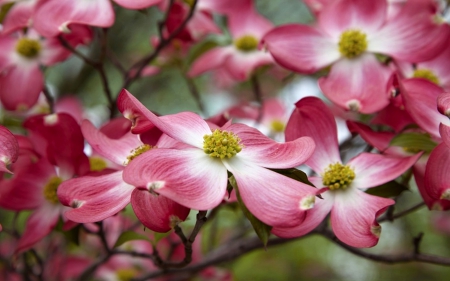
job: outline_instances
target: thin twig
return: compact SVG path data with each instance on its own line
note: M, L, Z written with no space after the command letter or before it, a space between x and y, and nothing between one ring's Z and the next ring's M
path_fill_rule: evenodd
M48 104L50 113L54 113L54 99L49 90L47 86L45 84L42 90Z
M389 221L393 221L394 220L404 216L417 210L425 206L425 204L423 201L415 205L410 208L400 212L396 214L394 214L390 217L386 216L381 217L378 219L378 223L380 223L389 220Z

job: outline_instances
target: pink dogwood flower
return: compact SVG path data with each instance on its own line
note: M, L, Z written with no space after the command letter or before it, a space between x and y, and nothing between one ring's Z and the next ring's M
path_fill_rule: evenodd
M310 26L295 24L290 24L278 27L269 32L263 39L264 44L279 64L291 70L303 73L313 73L328 66L332 66L329 74L319 80L320 87L326 96L336 104L345 109L367 113L375 113L389 104L389 95L387 89L389 79L392 74L392 69L378 61L375 55L382 54L400 60L411 62L418 62L428 60L438 55L445 46L449 32L449 26L436 23L428 1L408 1L396 16L391 18L387 17L388 5L386 0L340 0L333 1L323 8L318 16L317 26Z
M128 119L141 121L147 119L166 134L180 143L175 149L158 149L150 150L134 160L124 170L124 180L130 184L159 193L189 208L200 210L209 210L220 204L226 195L229 170L233 174L239 187L240 194L245 205L256 217L268 225L291 226L301 223L304 218L305 211L313 206L317 189L283 176L266 168L280 169L296 167L305 161L314 151L314 142L308 137L285 143L278 143L268 138L255 129L242 124L227 124L219 128L214 125L212 130L207 122L194 113L186 112L158 117L146 108L126 90L122 90L118 98L119 109Z
M305 163L316 172L317 176L310 177L310 181L322 190L323 200L317 200L315 208L308 211L304 223L290 228L273 227L272 232L281 237L294 237L303 235L312 230L331 212L331 225L337 238L346 244L356 247L371 247L377 244L381 228L375 219L385 211L387 207L395 203L392 199L383 198L367 194L362 190L380 185L396 178L412 166L420 156L420 154L409 157L393 157L369 153L362 153L350 160L347 164L343 164L340 157L337 136L337 129L334 118L323 102L315 97L307 97L296 103L296 109L289 120L286 130L286 140L292 140L305 136L313 137L317 147L313 155Z
M270 54L261 50L258 50L258 46L264 34L272 28L273 24L255 11L253 5L250 1L246 1L246 5L242 5L239 9L228 17L228 25L233 41L232 45L216 47L208 51L198 58L192 65L188 74L193 77L201 74L207 71L222 68L226 70L235 80L240 81L248 79L252 72L260 66L265 65L272 64L273 60Z
M58 197L62 204L73 208L64 213L65 217L76 222L84 223L100 221L114 215L131 202L135 214L142 223L151 230L159 232L166 232L172 229L174 223L185 220L189 213L189 209L163 196L137 189L122 180L123 168L141 154L152 148L150 144L144 144L137 135L128 132L117 138L113 138L105 134L111 127L106 125L100 130L96 129L89 120L84 120L81 126L84 137L97 153L115 164L118 170L107 170L68 180L61 184L58 190ZM164 142L158 142L155 146L164 147ZM116 130L121 128L117 125Z

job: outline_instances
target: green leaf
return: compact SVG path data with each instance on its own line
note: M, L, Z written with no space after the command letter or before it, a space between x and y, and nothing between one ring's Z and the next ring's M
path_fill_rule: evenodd
M237 184L235 179L233 175L229 179L230 184L232 185L235 190L237 197L238 201L243 212L252 225L257 235L262 242L264 246L267 246L268 241L270 236L272 227L262 222L251 213L247 208L243 202L241 198L239 193Z
M275 172L281 174L297 181L304 183L311 186L315 187L308 179L307 175L302 171L294 168L290 168L292 169L273 169L271 170Z
M410 189L394 180L381 185L376 187L370 188L366 190L366 193L373 195L374 195L387 198L391 197L395 197L399 195L403 192Z
M405 150L414 152L415 151L424 151L429 153L434 149L437 144L432 140L428 134L414 133L403 133L393 138L390 143L391 146L399 146L404 148Z
M134 240L145 240L149 241L149 239L148 237L137 233L133 231L126 231L122 233L117 240L113 248L116 248L120 246L126 242Z

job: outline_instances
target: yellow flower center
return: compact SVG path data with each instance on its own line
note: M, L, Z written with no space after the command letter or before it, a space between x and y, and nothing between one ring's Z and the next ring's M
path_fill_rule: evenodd
M225 157L230 158L234 156L242 150L242 146L240 144L240 140L234 133L220 130L216 129L212 134L203 136L203 146L204 152L212 157L221 158L219 159L224 159Z
M338 44L340 53L344 56L350 59L358 56L362 54L367 48L367 43L366 34L358 30L351 29L346 31L341 34L339 43Z
M285 128L285 124L282 122L278 120L275 120L271 122L271 129L275 132L281 133L284 132Z
M258 45L258 41L254 36L250 35L245 35L235 40L234 43L235 47L239 50L244 52L248 52L256 50Z
M31 39L26 38L23 38L19 39L16 46L16 50L20 55L25 57L28 58L35 58L39 53L41 49L41 45L39 41Z
M62 183L62 179L56 176L52 176L54 177L51 177L45 186L44 185L43 193L46 200L54 204L59 203L59 200L57 196L57 190L60 184Z
M132 269L120 269L116 271L116 275L118 280L123 281L129 281L133 278L136 277L136 271Z
M427 80L437 85L439 85L439 79L431 70L427 69L416 69L413 74L413 77L416 78L422 78Z
M147 144L143 144L134 149L130 151L130 154L131 155L127 156L127 160L123 163L125 166L129 164L133 159L147 151L153 148L152 146Z
M99 157L94 156L89 158L90 168L91 171L100 171L104 170L107 166L107 164L105 160Z
M331 190L341 189L345 189L351 184L355 177L354 171L348 166L344 165L340 163L336 163L334 164L330 164L326 169L322 176L323 185L327 187Z

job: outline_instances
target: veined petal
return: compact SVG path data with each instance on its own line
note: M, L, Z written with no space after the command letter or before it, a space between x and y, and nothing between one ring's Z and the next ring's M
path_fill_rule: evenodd
M448 126L444 124L441 123L439 129L441 137L444 143L450 148L450 126Z
M189 214L190 209L185 207L166 197L161 195L153 194L147 190L136 189L132 192L131 199L131 203L135 214L145 227L157 232L168 232L178 223L185 220Z
M351 185L357 188L368 188L377 186L395 179L411 167L412 167L422 154L422 152L410 157L400 157L368 153L362 153L349 161L347 165L354 169L355 177Z
M303 222L307 210L313 207L316 195L319 190L312 187L256 165L252 163L242 161L237 156L233 158L222 160L230 172L232 172L236 180L239 190L240 195L245 205L251 213L264 223L276 227L282 227L286 228L293 227Z
M366 53L355 59L342 59L333 65L328 76L319 80L319 86L327 97L336 104L345 109L368 114L381 110L389 104L389 95L387 89L388 80L392 74L392 70L378 62L373 54Z
M0 144L1 142L0 151L0 162L4 164L3 167L0 167L0 172L5 172L12 173L8 170L7 166L17 161L19 150L19 146L18 142L12 133L5 127L0 125Z
M286 238L290 238L299 237L304 235L315 229L325 218L332 208L334 203L334 198L333 193L329 192L320 193L323 199L316 198L314 208L306 211L306 216L304 221L300 224L294 227L290 228L285 228L275 227L272 229L272 233L279 237ZM322 180L319 178L320 182Z
M434 199L443 199L450 200L450 188L449 184L450 180L450 174L448 168L450 165L450 148L444 143L440 143L431 153L426 166L425 177L425 187L428 194Z
M394 137L395 135L394 133L385 131L381 132L377 132L373 131L370 127L362 123L348 120L346 122L348 128L350 132L359 134L366 142L377 149L382 152L386 150L389 146L390 142Z
M30 19L33 13L34 8L37 1L33 0L34 1L20 1L15 3L8 12L5 17L3 23L3 28L2 33L7 34L12 32L21 28L29 27L31 23Z
M339 240L351 246L360 248L367 247L372 247L377 244L381 231L381 226L376 222L376 218L385 211L387 207L394 204L394 200L370 195L353 188L350 188L346 190L335 192L335 198L334 205L331 211L331 223L333 231Z
M143 114L143 116L157 127L163 132L173 138L181 142L183 142L199 148L203 148L203 136L212 133L207 123L201 117L194 113L190 112L183 112L176 114L168 115L160 117L157 116L143 106L135 97L130 94L127 90L123 89L120 94L118 103L127 104L130 108L133 107L137 109ZM126 107L122 112L126 118L128 114ZM129 119L134 119L131 115Z
M320 31L310 26L295 24L286 25L277 27L266 34L262 40L263 43L272 55L277 63L286 68L301 73L313 73L322 68L327 66L336 61L341 57L336 43Z
M44 85L44 78L37 63L34 65L30 65L22 67L20 66L11 67L5 75L0 75L0 98L3 106L7 109L13 111L24 111L28 110L35 105L42 90Z
M384 24L387 13L387 4L385 0L343 0L341 1L331 1L323 8L318 17L319 26L328 34L335 38L339 38L342 32L348 29L358 29L369 34L379 29Z
M57 224L60 212L62 206L55 205L49 204L45 204L31 214L26 223L25 230L21 237L19 241L16 249L16 253L22 252L32 247L51 232L56 225Z
M192 209L201 210L206 210L214 208L221 203L226 193L227 179L227 172L225 167L220 160L209 156L202 151L196 148L181 150L157 148L149 151L132 160L129 165L125 168L123 177L125 181L137 187L151 189L158 193L171 199L180 204Z
M397 15L393 17L376 33L370 34L368 50L372 52L387 54L399 60L411 62L418 62L431 59L436 56L445 48L450 29L448 25L436 23L433 18L435 15L432 11L434 7L432 1L408 1Z
M127 157L131 154L132 150L138 147L143 144L142 141L140 141L138 136L133 134L130 132L126 134L119 139L113 139L109 138L105 135L99 130L95 128L93 124L88 120L84 120L82 123L81 128L83 135L87 141L98 154L119 165L123 165L126 164Z
M61 33L66 29L70 23L76 23L94 26L105 27L109 27L114 23L115 17L114 11L111 2L108 0L84 1L60 0L49 0L39 6L35 12L33 19L34 27L40 34L46 37L53 37Z
M223 129L231 131L237 135L241 140L240 144L243 146L242 151L238 153L236 157L239 157L247 162L251 162L259 166L269 168L279 168L279 169L296 167L304 163L313 153L315 147L314 142L310 137L301 137L285 143L279 143L262 134L259 130L255 129L243 124L235 123Z
M437 100L438 110L441 114L446 115L448 118L450 115L450 92L445 92L447 93L442 93L438 96Z
M339 154L336 123L332 114L323 101L315 97L306 97L296 103L296 107L289 120L285 130L286 141L293 141L301 137L307 136L311 137L316 145L313 155L305 163L312 168L316 173L321 174L329 164L338 162L340 163L341 159Z
M92 174L81 177L70 179L65 181L58 187L57 194L60 201L63 205L73 208L64 213L66 218L76 222L84 223L100 221L114 215L124 208L130 201L130 197L134 187L126 183L122 179L122 171L118 171L106 174L104 172Z
M402 95L406 110L420 127L427 132L436 137L440 137L439 128L440 123L450 125L450 121L447 117L440 114L437 109L437 99L440 94L444 92L444 90L433 83L421 78L412 78L410 79L402 80L400 85L402 86Z

